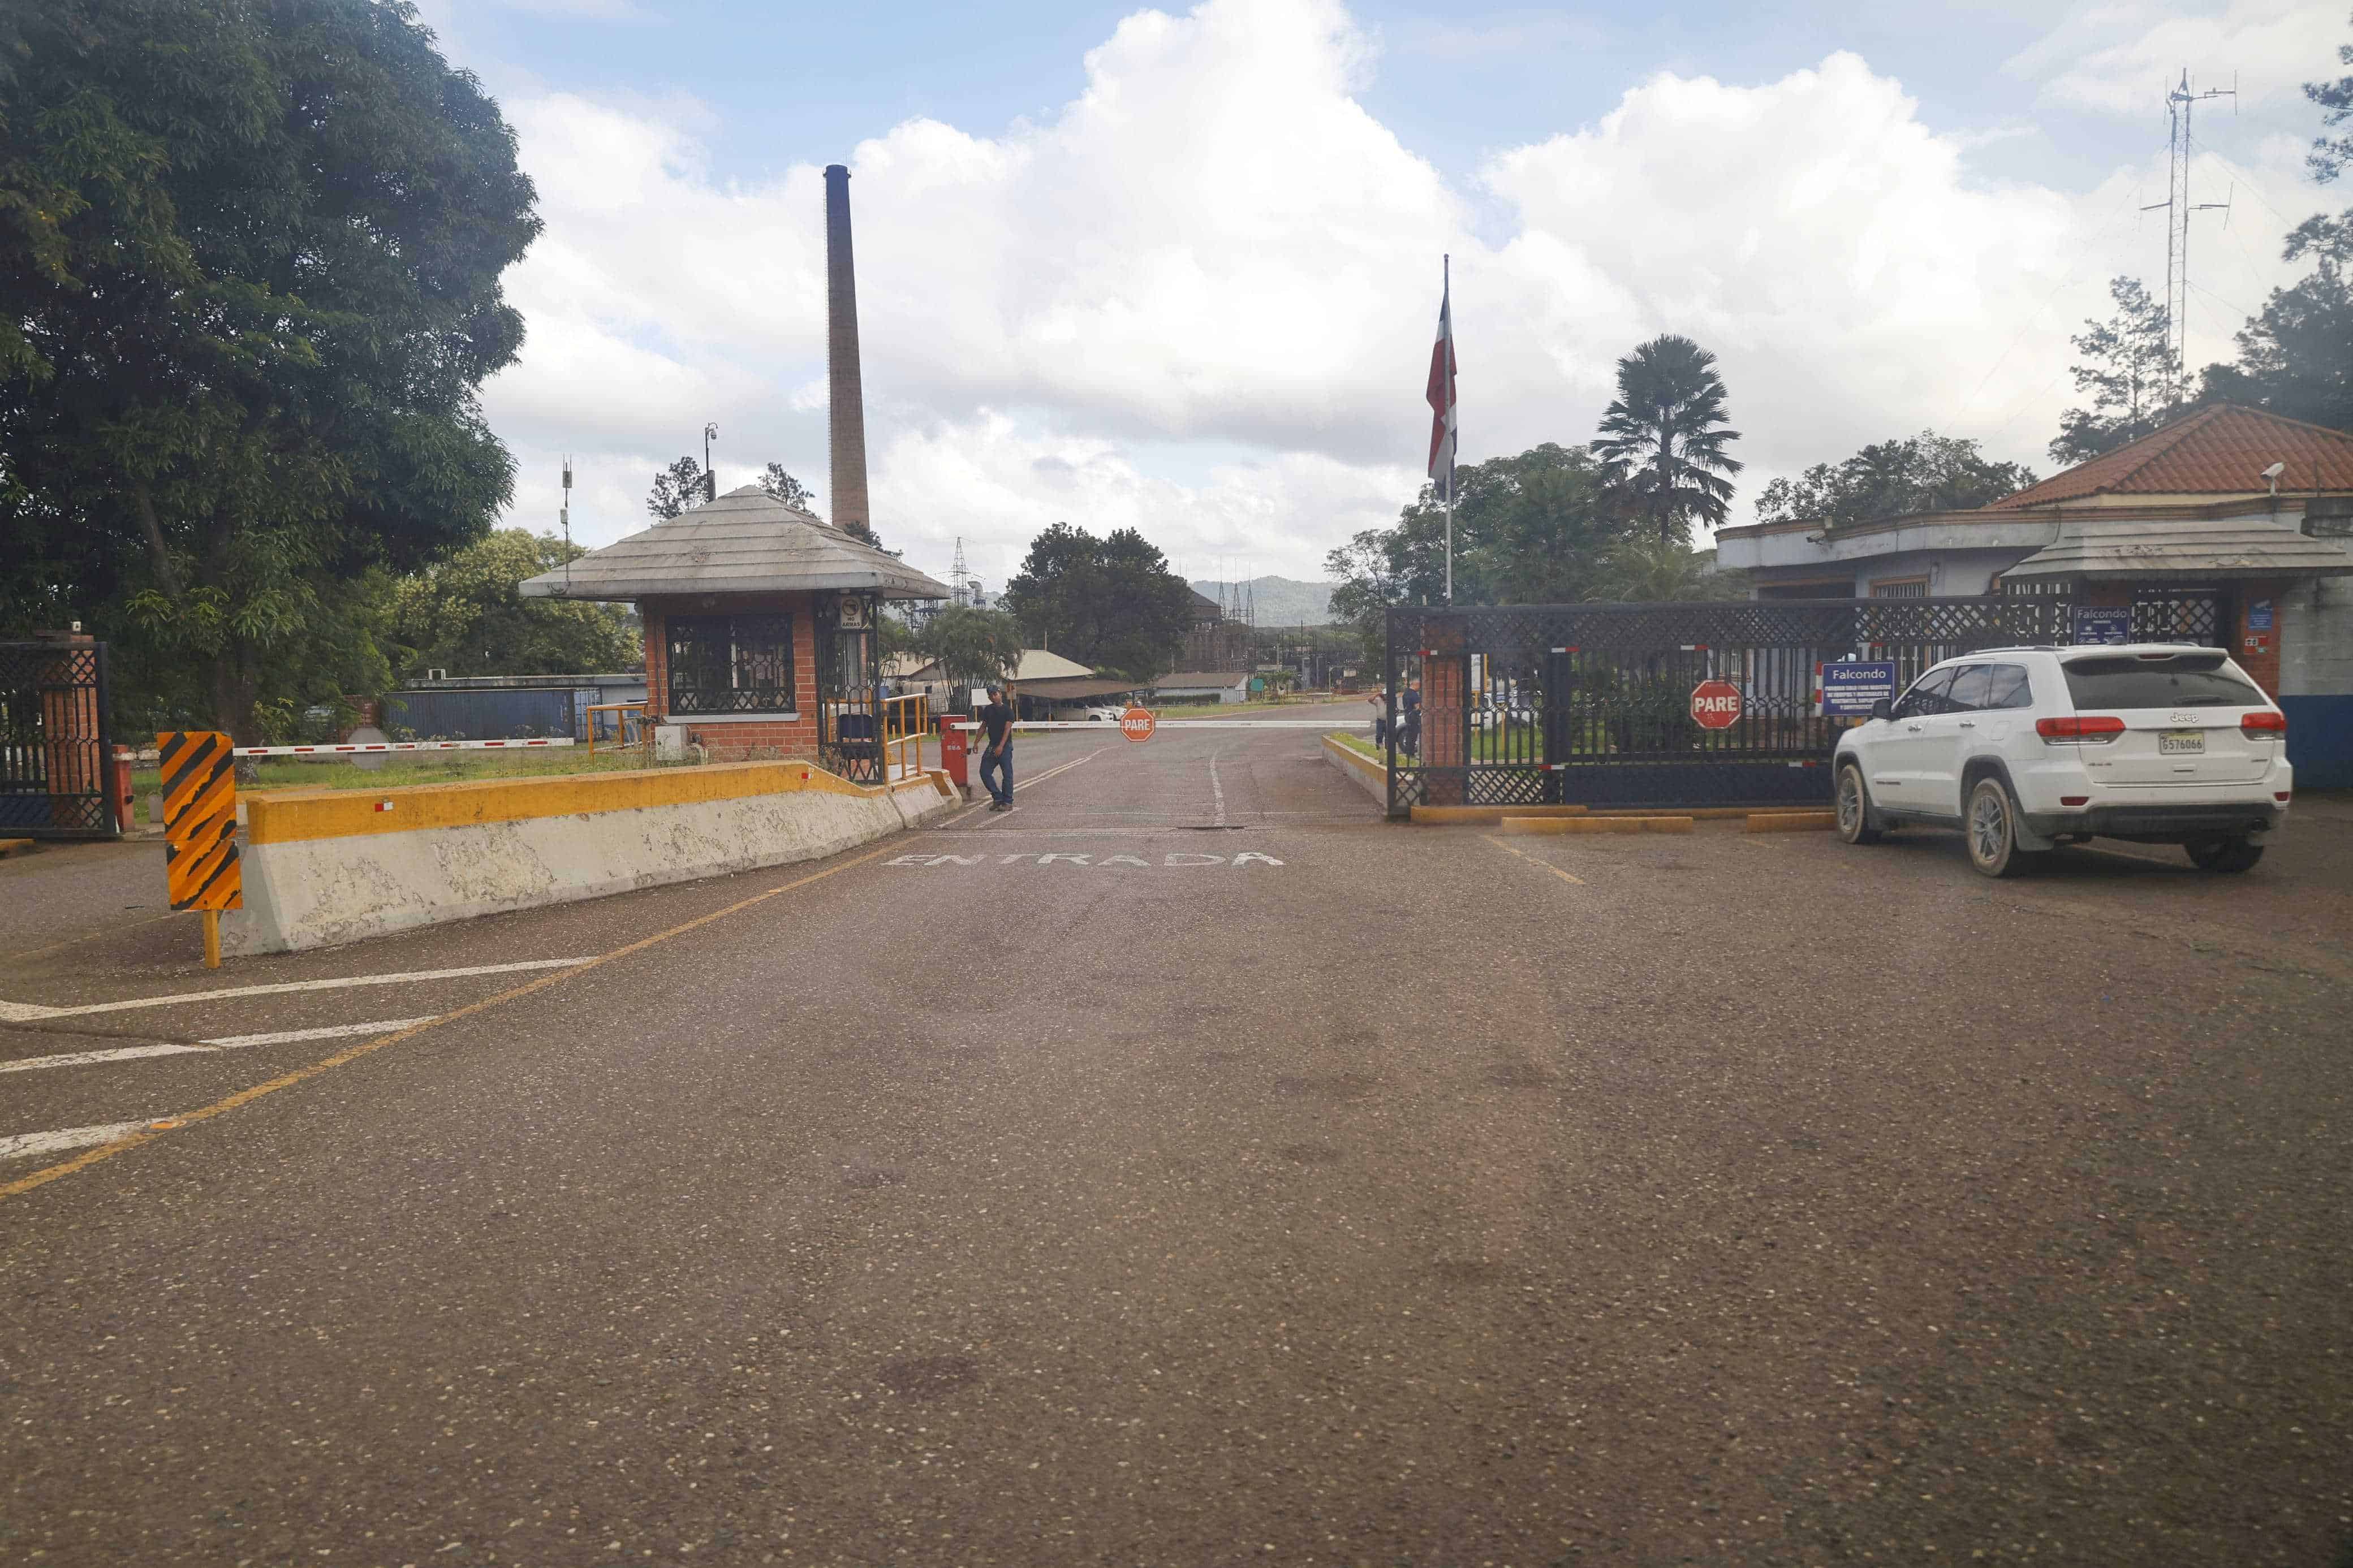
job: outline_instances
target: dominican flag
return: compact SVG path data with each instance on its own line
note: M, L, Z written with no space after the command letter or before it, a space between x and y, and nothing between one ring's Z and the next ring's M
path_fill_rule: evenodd
M1454 498L1454 469L1457 448L1456 364L1451 315L1451 268L1442 292L1441 307L1428 378L1427 399L1433 415L1428 471L1440 501L1451 504Z

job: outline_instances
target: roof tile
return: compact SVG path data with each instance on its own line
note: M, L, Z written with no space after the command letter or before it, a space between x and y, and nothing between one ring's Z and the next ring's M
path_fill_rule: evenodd
M2262 495L2267 488L2261 472L2276 461L2287 465L2279 485L2283 492L2353 491L2353 435L2233 405L2218 405L2199 410L2145 437L1991 503L1984 510L2008 510L2052 506L2097 495L2221 494Z

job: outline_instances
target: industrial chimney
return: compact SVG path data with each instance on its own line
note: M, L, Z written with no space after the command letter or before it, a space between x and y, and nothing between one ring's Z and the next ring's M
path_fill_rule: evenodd
M849 169L838 164L825 168L828 277L828 343L829 409L829 498L834 525L858 532L871 532L854 271L848 192Z

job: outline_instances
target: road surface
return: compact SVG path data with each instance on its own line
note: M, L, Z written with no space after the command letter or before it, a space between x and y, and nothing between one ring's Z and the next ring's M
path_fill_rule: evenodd
M1555 839L1388 826L1304 731L1194 731L1146 742L1065 731L1020 741L1018 811L974 814L832 860L420 931L343 949L195 968L192 929L148 911L162 873L152 847L58 849L0 866L0 1138L180 1120L150 1141L0 1199L0 1560L62 1563L1414 1564L1988 1563L2333 1563L2353 1536L2353 1280L2345 1214L2353 1190L2353 806L2312 802L2253 877L2202 877L2168 851L2073 850L2036 878L1988 883L1946 835L1851 850L1824 834ZM91 1153L68 1140L0 1160L0 1185Z

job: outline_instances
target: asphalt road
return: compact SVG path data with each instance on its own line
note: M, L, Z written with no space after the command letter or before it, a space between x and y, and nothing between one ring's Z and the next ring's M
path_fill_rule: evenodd
M1988 883L1944 835L1848 849L1825 834L1504 839L1484 829L1388 826L1304 731L1176 731L1143 745L1083 732L1021 742L1019 811L976 814L828 861L201 971L189 922L152 918L161 857L146 846L50 851L1 867L0 1138L174 1117L185 1124L25 1191L8 1185L90 1150L0 1161L0 1561L63 1563L1554 1564L1941 1563L2336 1565L2353 1542L2353 804L2310 800L2254 875L2208 878L2168 851L2072 850L2037 877ZM37 1068L35 1058L363 1026L356 1033Z

